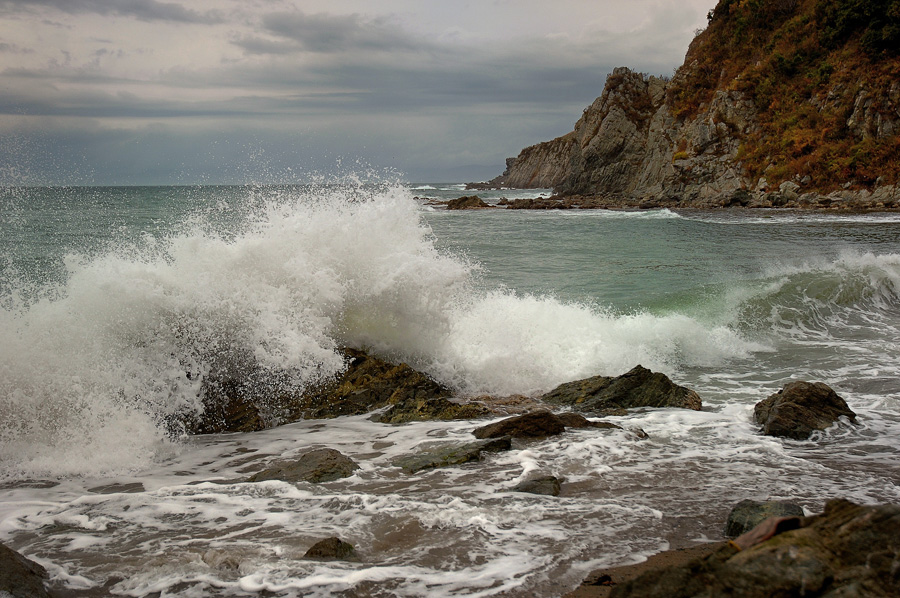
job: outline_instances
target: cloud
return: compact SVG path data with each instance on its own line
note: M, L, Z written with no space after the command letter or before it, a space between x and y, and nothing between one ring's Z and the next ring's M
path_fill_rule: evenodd
M377 51L394 52L406 50L422 51L425 45L414 39L407 33L384 18L365 18L357 14L346 15L308 14L299 11L289 12L269 13L263 17L262 24L267 32L296 42L309 52L329 53L365 51Z
M25 7L39 7L55 9L70 14L92 13L105 16L109 15L129 17L144 21L162 21L209 24L221 23L225 19L219 11L209 11L202 13L186 8L182 4L163 2L152 0L0 0L0 12L17 14Z
M419 177L470 168L502 171L503 159L525 146L566 133L603 88L606 76L617 65L656 74L669 74L683 56L692 33L714 0L608 0L600 8L571 0L552 5L534 1L466 3L450 0L440 3L397 0L369 3L359 0L209 0L166 2L159 0L0 0L0 17L28 22L30 27L10 27L0 39L0 141L11 131L40 140L43 154L60 156L42 163L69 164L63 155L82 156L96 182L166 182L166 171L172 181L241 174L240 161L247 158L243 140L265 149L276 170L299 164L322 168L332 156L360 157L378 167L393 166ZM0 153L0 163L17 152Z

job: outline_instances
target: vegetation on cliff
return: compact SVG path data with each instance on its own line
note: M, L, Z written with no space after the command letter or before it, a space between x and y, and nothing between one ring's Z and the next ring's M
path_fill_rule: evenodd
M848 182L859 188L873 186L881 177L881 183L897 183L900 170L900 134L897 111L900 104L900 0L722 0L709 15L709 26L691 44L684 64L667 89L667 102L678 119L689 119L702 112L719 90L742 92L752 100L758 112L758 126L743 138L738 156L748 180L765 176L770 183L807 177L823 192Z

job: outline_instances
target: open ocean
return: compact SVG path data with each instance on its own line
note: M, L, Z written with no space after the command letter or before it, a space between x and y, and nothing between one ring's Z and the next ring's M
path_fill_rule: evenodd
M596 567L630 564L661 550L719 540L727 513L739 499L785 499L816 513L835 496L866 503L900 502L900 214L835 215L788 211L447 211L428 202L468 194L461 185L347 184L318 186L67 188L3 188L0 199L0 541L44 565L64 596L560 596ZM341 346L365 347L389 359L406 361L466 395L539 394L567 381L599 374L620 375L639 363L699 392L705 410L642 409L608 421L642 428L650 437L640 441L624 430L575 430L470 464L407 475L390 462L421 444L466 439L480 422L430 422L393 426L371 422L365 416L300 422L256 433L169 438L164 430L171 414L198 409L199 378L184 374L228 367L229 360L251 359L303 386L339 371ZM752 419L753 405L794 379L825 382L835 388L860 418L858 427L842 422L806 443L760 436ZM234 483L272 459L323 446L339 449L362 466L353 477L322 484ZM315 539L337 536L357 546L355 562L315 562L300 558ZM566 478L557 498L508 491L537 470ZM546 190L476 192L489 201L549 194Z

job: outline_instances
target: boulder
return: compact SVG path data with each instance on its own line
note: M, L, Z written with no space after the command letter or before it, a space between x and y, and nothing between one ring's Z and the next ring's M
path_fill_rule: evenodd
M511 449L511 438L503 437L462 444L446 445L424 450L416 454L400 457L393 461L394 465L400 467L408 473L415 473L421 470L463 464L469 462L480 460L483 452L499 452Z
M351 476L359 467L353 460L336 450L328 448L322 448L310 451L299 456L296 460L279 462L247 479L248 482L259 482L269 480L280 480L288 482L298 482L302 481L314 483L327 482Z
M454 199L447 202L447 210L453 210L480 209L485 208L489 208L493 207L486 203L478 196L474 195L475 196L465 196Z
M546 475L525 480L511 489L514 492L518 492L552 496L559 496L561 489L561 485L560 481L557 477L550 475Z
M779 391L760 402L755 407L754 414L756 422L762 425L762 432L766 435L802 440L808 439L813 431L826 429L838 421L839 417L846 417L852 422L856 422L856 415L836 392L824 383L811 383L803 381L795 381L787 384Z
M44 579L48 576L44 567L0 543L0 596L16 598L51 598L44 586Z
M771 501L761 502L750 500L741 500L732 510L728 516L723 534L727 537L737 537L749 531L770 517L804 517L804 511L799 505L780 501Z
M642 407L674 407L701 410L702 404L699 395L693 390L677 385L662 373L655 373L639 365L630 371L618 377L598 376L563 384L545 394L542 398L545 403L570 406L579 411L593 413L603 413L609 410Z
M355 550L353 545L343 541L336 537L332 537L320 541L316 543L304 553L304 558L322 560L345 560L355 556Z
M538 438L561 434L565 430L565 426L559 417L549 411L541 410L507 418L478 428L473 431L475 437L481 439L507 436L515 438Z
M858 597L863 598L899 596L900 582L900 505L861 506L839 499L829 501L821 515L791 520L792 525L772 526L768 520L747 535L758 535L759 542L754 544L739 538L710 555L679 566L652 570L614 587L610 595L614 598L705 598L715 596L740 596L744 598L769 598L773 596L802 596L826 598Z

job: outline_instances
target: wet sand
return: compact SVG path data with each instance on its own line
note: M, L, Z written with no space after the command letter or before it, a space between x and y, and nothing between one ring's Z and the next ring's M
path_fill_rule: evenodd
M573 591L565 595L565 598L600 598L609 596L614 586L636 577L647 571L686 563L694 559L705 557L724 546L725 542L714 542L683 549L665 551L649 557L646 561L631 565L599 569L588 575L582 585Z

